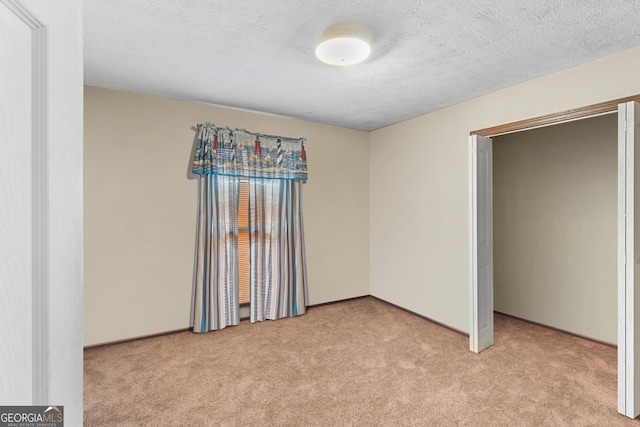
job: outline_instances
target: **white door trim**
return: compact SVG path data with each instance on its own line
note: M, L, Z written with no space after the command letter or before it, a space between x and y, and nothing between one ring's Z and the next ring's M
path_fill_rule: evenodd
M8 290L9 298L0 303L0 335L2 339L0 346L0 400L12 405L63 405L66 425L82 425L82 270L83 217L82 202L82 104L82 1L0 0L0 48L6 61L0 60L0 73L4 78L0 94L2 120L11 125L2 128L8 143L2 145L2 175L8 177L1 196L11 209L0 209L0 227L2 258L3 270L0 274L0 286Z
M635 292L635 284L640 276L635 274L637 266L635 255L640 239L635 239L636 230L635 189L640 180L640 174L636 174L635 164L640 164L640 150L634 150L638 136L636 127L640 121L640 104L633 102L619 104L618 113L618 412L632 418L640 416L640 393L636 393L636 389L640 384L640 371L634 368L640 365L640 353L636 354L635 347L640 341L640 324L638 323L640 316L636 316L636 308L639 304L640 294Z
M32 382L33 404L48 404L50 387L49 380L50 365L49 360L50 349L49 310L49 271L48 264L49 238L48 225L50 221L48 205L49 194L48 183L48 109L47 29L15 0L0 0L0 7L7 8L4 12L13 14L31 30L31 54L32 118L31 159L32 243Z
M470 190L469 197L470 213L469 217L470 225L470 350L478 353L493 345L493 245L492 190L492 143L491 138L472 134L469 139L469 182Z

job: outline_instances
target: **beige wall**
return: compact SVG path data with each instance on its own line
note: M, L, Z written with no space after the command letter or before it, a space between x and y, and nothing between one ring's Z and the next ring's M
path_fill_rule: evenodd
M602 116L493 138L494 256L494 304L495 310L612 343L617 342L617 114Z
M640 93L640 47L515 86L370 133L371 241L371 294L463 331L469 330L468 253L468 136L470 131Z
M195 182L187 179L188 159L194 134L190 127L202 120L258 132L308 137L310 181L305 187L305 219L311 303L315 304L369 293L460 330L468 331L468 133L473 130L640 93L640 47L534 80L398 124L367 133L265 115L90 87L85 89L85 345L187 327L195 213ZM152 152L155 164L145 161Z
M189 158L194 138L193 124L208 121L220 125L263 133L307 138L309 178L303 193L310 304L315 304L369 294L369 154L367 133L284 118L93 87L85 87L85 145L84 149L85 221L85 276L84 313L85 345L105 342L188 327L189 321L196 206L196 181L188 179Z

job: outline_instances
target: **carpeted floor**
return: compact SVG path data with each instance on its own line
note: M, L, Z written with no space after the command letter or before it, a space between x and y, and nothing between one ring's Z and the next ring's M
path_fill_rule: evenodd
M202 335L183 333L94 349L85 350L84 402L86 426L455 426L607 426L640 425L640 421L618 416L616 399L617 361L615 349L498 315L495 319L495 346L478 355L469 351L467 338L372 298L364 298L311 309L302 317L251 324L245 321L238 326Z

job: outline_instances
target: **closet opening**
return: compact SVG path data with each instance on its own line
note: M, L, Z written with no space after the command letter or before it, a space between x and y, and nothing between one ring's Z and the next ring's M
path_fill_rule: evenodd
M565 123L492 137L493 192L494 311L615 346L617 342L617 117L614 113Z
M635 394L636 384L640 385L640 370L633 369L636 364L640 367L640 351L635 355L635 344L640 342L640 292L635 295L635 230L640 230L640 210L636 222L634 185L637 180L640 190L640 171L635 174L635 162L640 166L640 150L634 150L636 142L640 141L640 104L634 102L640 95L560 113L471 132L469 148L470 260L470 349L479 352L493 345L494 279L498 279L497 287L504 287L504 281L511 277L511 266L497 265L494 272L494 250L503 253L510 244L530 252L530 259L513 258L520 268L532 270L537 259L539 269L559 272L566 276L566 264L571 264L577 254L566 255L571 248L581 244L581 238L575 232L586 215L579 208L595 210L600 209L586 202L592 199L586 182L599 187L590 191L609 191L609 207L600 213L589 212L593 220L604 225L600 235L608 234L603 241L606 247L600 260L605 271L611 271L615 262L616 286L611 286L611 277L606 292L606 303L611 311L615 299L617 324L614 328L610 318L607 325L594 333L582 333L605 342L611 339L613 329L617 330L618 358L618 412L632 418L640 414L640 390ZM573 217L571 221L556 219L556 234L568 233L565 237L571 241L558 240L556 251L559 261L541 254L546 248L536 248L521 242L506 242L503 238L504 230L497 230L497 249L494 245L494 192L493 137L497 140L497 154L502 157L527 156L534 159L533 164L526 165L527 173L533 174L537 167L549 169L550 176L538 178L549 185L554 173L563 170L553 160L540 157L542 145L537 149L522 142L524 153L517 154L506 145L502 148L502 137L509 138L508 134L542 128L554 124L571 127L570 122L589 118L604 123L613 118L617 124L615 158L610 153L601 160L586 156L581 160L582 166L597 165L594 175L613 168L616 185L612 184L611 175L601 183L584 174L567 161L561 191L539 189L540 181L508 183L499 188L498 203L507 203L509 199L523 208L532 202L526 199L526 192L540 193L546 200L534 209L542 209L537 217L530 212L520 213L525 216L525 223L533 224L544 219L556 218L543 209L564 210ZM542 307L539 314L548 319L538 323L558 323L565 326L549 325L568 330L584 327L549 314L552 307ZM523 301L522 289L505 296L499 296L497 304L511 310ZM572 149L551 144L548 149L565 156L587 148L577 144ZM553 235L554 224L542 224L541 234ZM585 237L590 245L597 245L594 234L594 230L588 230ZM556 305L560 305L575 296L570 288ZM526 298L549 298L539 288ZM503 218L507 226L520 227L514 218ZM513 215L500 204L496 215ZM615 204L615 226L612 225L612 204ZM497 173L503 174L502 162ZM585 187L572 190L571 185ZM541 235L531 237L542 241ZM520 159L520 166L524 167L524 160ZM543 134L554 129L543 129ZM525 193L515 195L516 190Z

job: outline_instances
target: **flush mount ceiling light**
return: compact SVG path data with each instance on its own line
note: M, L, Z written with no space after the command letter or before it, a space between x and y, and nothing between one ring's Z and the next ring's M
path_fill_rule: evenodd
M326 63L333 65L352 65L363 61L370 55L370 47L368 43L361 39L353 37L339 37L326 40L319 44L315 51L317 58Z
M317 58L323 62L333 65L338 65L342 66L355 64L364 61L369 55L371 50L368 41L368 33L363 27L353 24L339 24L332 27L326 32L323 40L317 47L315 51Z

